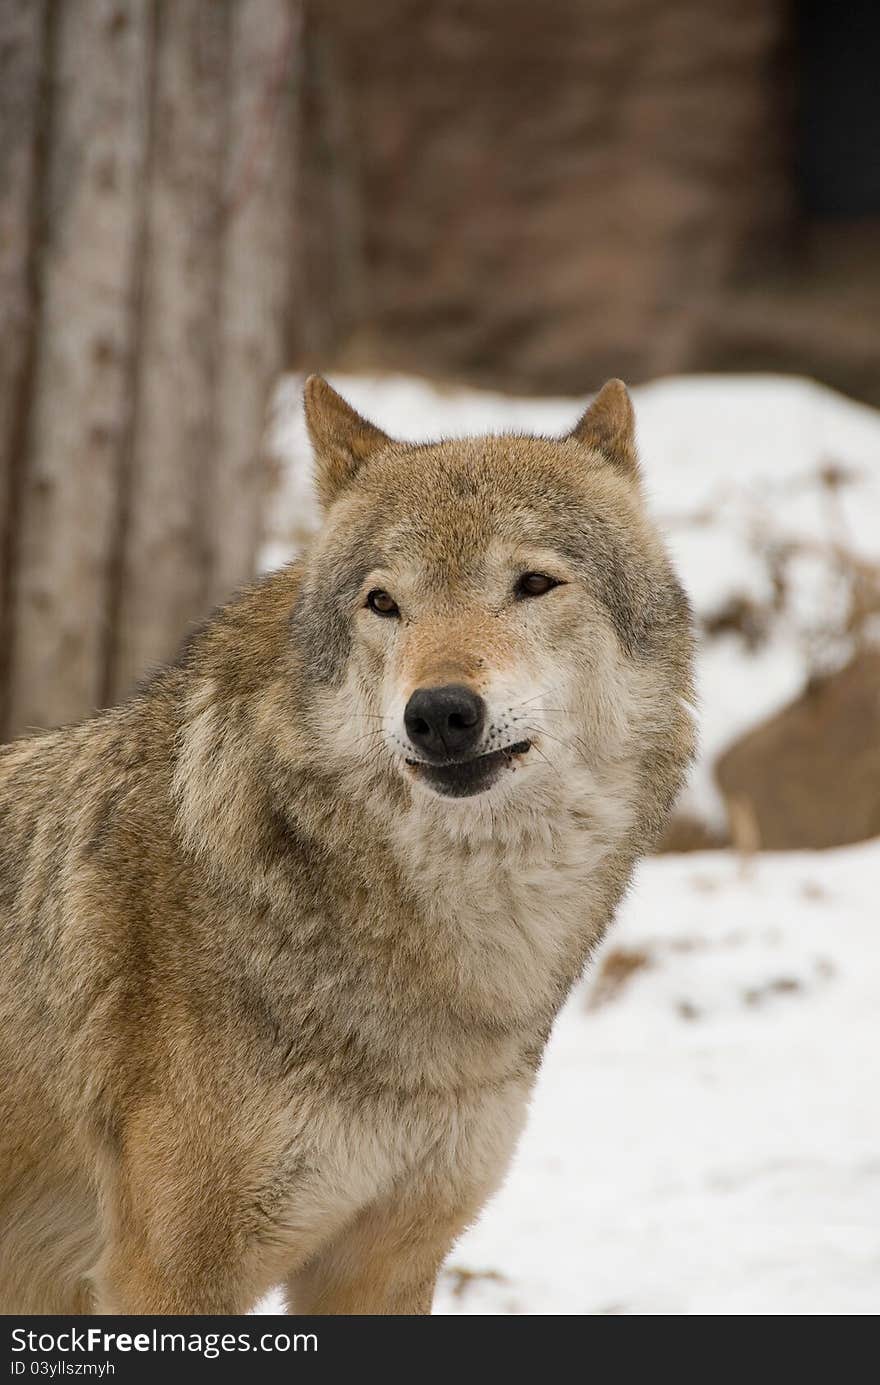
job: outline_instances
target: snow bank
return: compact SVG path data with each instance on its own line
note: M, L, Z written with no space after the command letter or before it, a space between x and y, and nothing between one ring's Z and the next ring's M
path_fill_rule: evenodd
M875 896L880 870L880 843L828 853L759 856L746 871L731 853L646 861L589 981L573 996L551 1040L523 1144L505 1188L451 1257L438 1302L438 1313L753 1315L875 1314L880 1306L880 1131L878 1013L880 967ZM603 987L603 962L620 975L619 954L630 958L628 979L597 1008L589 1008Z

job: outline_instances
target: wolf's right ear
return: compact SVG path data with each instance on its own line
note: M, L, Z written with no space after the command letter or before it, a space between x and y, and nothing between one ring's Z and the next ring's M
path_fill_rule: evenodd
M318 374L307 378L304 389L304 406L306 422L315 457L315 480L317 495L322 507L327 508L349 483L363 464L373 455L392 443L389 437L362 417Z
M635 416L631 400L625 385L620 379L608 380L572 431L571 436L602 454L613 467L631 480L638 481L639 473L635 442Z

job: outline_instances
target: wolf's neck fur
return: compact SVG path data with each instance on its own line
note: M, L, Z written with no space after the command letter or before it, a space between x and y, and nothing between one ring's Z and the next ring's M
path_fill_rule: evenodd
M340 881L367 862L361 890L382 893L393 926L424 954L425 964L472 1010L505 1015L514 1021L552 1010L580 970L612 909L626 870L620 850L631 826L631 809L618 766L613 790L584 767L571 769L523 795L450 803L377 776L348 782L322 779L308 757L287 761L287 777L276 778L252 758L250 736L235 737L228 713L218 713L215 689L203 682L191 695L178 750L175 791L184 839L211 871L222 870L241 897L276 913L299 913L304 876L294 877L277 829L280 813L289 825L289 849L305 844L308 859Z
M460 965L471 972L470 985L481 990L491 989L493 1005L529 1009L543 993L571 983L598 937L608 912L609 872L632 820L628 804L598 783L590 770L575 767L525 803L486 800L458 804L417 795L400 821L395 852L429 930L447 929L459 948Z

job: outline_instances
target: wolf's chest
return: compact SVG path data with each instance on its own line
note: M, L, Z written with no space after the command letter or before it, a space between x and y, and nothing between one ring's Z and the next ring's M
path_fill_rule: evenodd
M286 1153L280 1151L272 1176L273 1197L261 1199L271 1217L271 1240L280 1250L285 1267L289 1269L291 1252L299 1262L305 1261L365 1209L411 1193L449 1206L469 1197L473 1190L495 1186L523 1125L530 1082L518 1078L491 1089L476 1089L468 1093L440 1092L414 1097L399 1093L377 1094L367 1101L342 1091L322 1091L319 1102L301 1099L291 1106L285 1134Z
M601 867L606 848L588 833L575 827L550 839L521 843L509 851L494 841L457 843L447 852L411 849L409 868L425 923L428 952L441 962L448 956L459 987L478 1008L500 1020L524 1020L547 1011L576 977L591 942L596 938L601 913Z

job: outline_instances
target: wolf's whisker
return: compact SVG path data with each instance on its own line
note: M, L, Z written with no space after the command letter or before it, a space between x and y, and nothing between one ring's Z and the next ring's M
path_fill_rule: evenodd
M582 738L576 736L572 737L570 741L563 741L542 727L535 727L526 725L523 729L530 731L534 734L546 736L554 741L566 749L572 748L579 752L585 759L589 759L589 752L587 744Z
M537 735L543 735L554 741L565 749L568 743L549 732L545 728L528 725L524 725L523 729Z
M572 709L563 707L562 708L544 707L529 707L527 710L529 714L542 714L547 713L572 715ZM518 709L514 709L516 712Z
M543 696L548 692L553 690L546 690L537 694L536 694L529 698L523 700L517 704L517 707L523 707Z
M524 729L531 732L535 735L540 735L547 736L565 749L569 749L569 745L545 730L544 728L525 726ZM562 779L562 772L560 767L556 760L550 758L542 753L539 747L532 742L532 747L554 770Z
M384 735L383 731L379 727L366 732L362 735L356 738L352 743L353 747L359 745L373 737L380 737Z
M532 748L540 757L554 772L562 781L562 775L558 765L557 765L541 751L539 747L533 744Z
M554 707L548 704L544 704L540 706L534 706L538 699L545 696L552 696L554 691L552 688L544 692L523 700L512 705L511 711L516 712L523 710L538 712L548 711L572 713L572 709L564 706L560 707Z
M385 748L384 742L381 742L375 746L371 754L368 754L365 759L365 768L370 769L381 762Z

